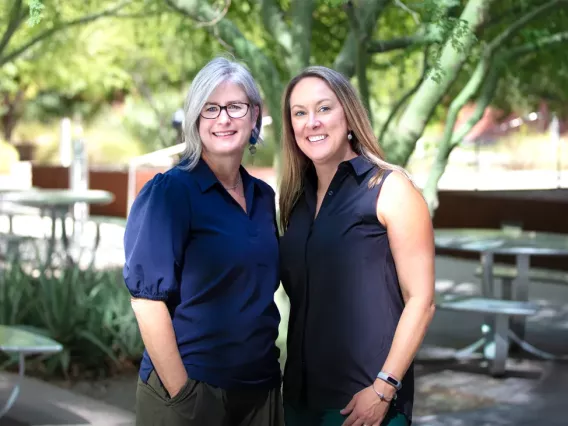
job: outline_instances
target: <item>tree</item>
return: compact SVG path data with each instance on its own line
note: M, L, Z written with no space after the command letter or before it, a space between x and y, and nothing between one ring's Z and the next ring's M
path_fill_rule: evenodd
M113 1L100 2L97 9L82 1L69 1L64 3L54 0L49 1L29 0L4 0L7 4L0 9L0 21L5 29L0 39L0 95L2 102L0 117L4 138L9 142L14 129L24 110L24 106L31 93L36 93L41 80L59 81L74 87L68 79L62 78L71 59L65 55L52 57L43 63L48 66L44 68L38 60L41 56L45 58L51 53L61 53L66 48L65 43L75 45L72 39L59 38L66 30L76 28L99 19L116 15L130 4L131 0L119 2ZM84 74L78 73L75 77L75 83L82 78ZM41 18L42 25L37 25ZM59 74L53 72L59 70Z
M433 214L437 204L437 184L444 171L451 152L481 117L485 107L508 92L499 83L510 77L512 66L532 61L550 74L548 81L566 81L551 76L556 70L552 58L542 52L566 42L568 0L429 0L410 6L402 0L243 0L238 2L229 0L145 0L144 9L155 10L165 5L188 20L188 28L204 30L222 46L247 63L260 84L273 120L277 141L281 126L279 114L281 94L287 81L312 61L331 66L353 79L375 125L388 160L397 164L406 165L426 127L438 114L447 115L444 135L437 148L436 161L423 191ZM394 92L397 100L384 102L376 97L385 95L373 84L383 77L377 70L392 79L399 69L398 86ZM457 114L467 102L477 103L476 113L460 129L455 126ZM385 117L372 111L376 106L388 104L390 110ZM524 75L523 82L530 86L530 78Z
M407 92L402 94L379 131L381 143L389 161L403 165L407 163L420 137L440 106L448 108L444 135L439 144L435 164L423 190L432 214L437 206L437 186L452 150L478 121L494 97L506 67L539 53L547 47L566 41L564 12L568 3L564 0L519 1L471 0L464 2L457 0L424 1L420 9L413 10L401 0L316 1L312 0L289 0L287 9L278 0L260 0L252 5L258 9L266 33L278 49L279 54L276 60L257 44L248 39L234 22L226 16L230 1L217 11L209 2L194 0L166 0L171 7L195 21L210 22L209 31L223 41L224 45L247 63L263 88L271 111L278 111L280 98L285 82L310 62L315 31L318 26L312 17L322 9L343 5L343 11L349 24L349 29L342 41L342 48L332 61L333 67L350 77L355 77L364 104L370 109L372 100L369 84L369 71L376 63L379 56L392 57L393 52L400 52L404 58L423 57L423 72ZM466 102L475 102L477 106L475 115L461 128L455 128L457 115ZM551 32L534 25L542 16L559 24ZM273 113L276 129L280 128L279 117ZM399 17L396 24L391 23L394 14ZM387 33L392 37L385 39L377 37ZM453 99L448 105L446 101L449 95ZM529 40L525 35L530 33L534 36ZM317 38L326 37L320 33Z
M191 78L197 67L210 52L204 48L205 31L187 31L187 19L164 9L163 4L146 2L120 1L88 2L51 0L41 2L31 1L26 4L22 1L13 2L11 9L7 7L0 14L0 22L7 23L0 51L0 95L1 100L0 119L5 140L10 141L14 129L31 101L50 108L38 108L45 113L51 111L58 116L68 116L78 112L87 118L115 97L131 93L139 94L148 104L161 122L155 143L161 147L171 144L173 139L167 132L172 111L164 112L153 94L157 91L179 90L181 85Z

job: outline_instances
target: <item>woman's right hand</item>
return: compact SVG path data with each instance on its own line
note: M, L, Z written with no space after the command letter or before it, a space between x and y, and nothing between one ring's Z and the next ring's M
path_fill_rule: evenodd
M181 390L185 385L188 379L187 375L186 374L185 379L181 380L177 380L173 383L169 385L169 388L166 388L170 397L170 398L174 398Z
M132 298L131 304L137 320L143 342L158 376L164 388L172 398L182 389L188 379L188 375L180 355L172 322L168 309L164 302L144 299Z

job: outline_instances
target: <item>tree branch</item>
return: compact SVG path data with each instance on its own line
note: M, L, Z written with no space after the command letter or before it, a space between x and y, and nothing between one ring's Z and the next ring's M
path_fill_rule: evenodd
M423 58L423 65L422 72L420 77L411 89L405 94L401 97L389 114L389 115L382 128L378 138L380 144L389 127L391 123L400 109L416 92L426 77L428 70L428 54L429 48L427 45L424 49Z
M418 139L422 134L426 125L438 104L454 82L462 68L476 41L475 32L485 21L489 7L494 0L469 0L461 14L460 19L461 25L455 27L442 48L438 66L443 72L442 77L438 80L430 76L423 81L398 121L396 128L389 130L382 141L383 147L389 161L399 164L406 164L412 153ZM456 39L461 47L456 47Z
M486 55L491 55L494 51L513 37L516 33L530 22L554 7L562 3L568 4L568 0L552 0L540 6L539 6L527 13L508 27L487 46L486 51Z
M224 0L226 1L225 5L223 9L218 15L218 16L211 20L207 22L199 22L196 26L196 28L200 28L208 26L212 26L215 25L225 17L228 12L229 9L231 4L231 0Z
M505 30L487 45L480 60L471 77L465 86L458 95L452 102L449 109L442 144L451 140L455 125L457 121L457 115L462 108L477 92L487 78L488 74L494 66L494 56L497 49L502 48L504 43L520 30L525 25L538 16L551 8L561 2L561 0L552 0L528 13Z
M347 77L352 77L356 71L356 54L357 44L356 35L352 29L348 35L340 52L334 62L333 68ZM360 2L359 11L361 16L366 17L361 22L360 32L369 35L373 33L379 18L390 2L389 0L367 0Z
M44 40L58 32L71 27L91 22L104 17L109 17L115 15L120 10L132 2L132 0L127 0L114 7L94 14L88 15L78 19L61 23L56 27L50 29L43 32L28 42L13 50L5 56L0 56L0 66L1 66L8 62L12 61L34 45Z
M268 108L272 116L275 138L278 144L281 129L280 108L280 99L283 89L283 85L278 70L268 57L253 43L249 41L229 19L223 19L213 27L206 27L209 31L222 39L235 52L235 56L246 63L262 88L267 101ZM211 20L216 14L208 3L198 0L165 0L173 9L195 20Z
M355 61L356 67L356 73L359 91L362 102L370 119L372 116L370 112L370 97L367 77L366 73L367 65L367 59L365 35L361 29L362 24L356 13L354 6L352 2L348 2L345 8L348 19L352 30L355 35L356 45Z
M0 55L4 51L11 39L13 35L23 22L25 17L25 13L22 8L22 0L16 0L11 9L9 19L8 25L0 41Z
M291 24L290 26L286 24L283 18L283 12L278 4L277 0L260 0L261 8L261 14L264 27L284 50L286 68L291 76L296 75L304 68L309 65L312 27L313 17L314 0L292 0L290 8Z
M286 55L291 55L293 43L290 29L283 19L283 11L275 0L260 0L261 12L262 21L265 29L278 43L284 50Z
M564 32L562 33L558 33L551 36L545 37L535 42L526 44L512 48L508 51L506 59L508 60L527 54L531 53L541 48L554 44L563 42L568 41L568 32Z
M541 39L534 43L530 43L507 50L491 61L486 57L482 59L468 83L452 103L449 109L443 137L438 149L435 162L430 172L424 191L424 195L428 203L432 215L438 205L437 192L437 187L447 165L450 153L463 139L479 121L482 117L485 110L493 98L501 72L505 64L525 54L531 53L540 48L557 43L568 41L568 31ZM471 98L481 84L481 92L478 98L474 112L469 118L459 129L455 129L458 113Z
M411 9L407 6L400 0L394 0L394 4L398 7L402 9L411 15L416 24L418 25L420 24L419 19L420 15L416 12Z
M453 127L449 132L445 132L444 137L438 148L435 161L431 169L423 191L431 216L433 216L438 206L438 202L437 189L439 181L443 175L449 159L452 150L460 143L461 139L456 138L452 138ZM481 118L485 110L493 98L498 81L500 71L499 67L494 67L486 79L482 90L477 102L475 111L465 124L459 134L466 135ZM461 108L457 104L453 106L458 109L453 111L459 111ZM445 129L448 129L448 122Z
M312 33L313 15L315 0L293 0L291 6L291 12L292 20L291 29L293 50L291 59L288 64L289 71L292 76L296 75L304 68L309 65L311 50L311 41Z
M372 54L388 52L401 49L405 49L411 47L419 47L443 41L439 32L438 33L424 29L420 29L415 35L388 40L374 40L369 43L368 53Z
M161 142L162 147L166 147L170 145L166 139L163 134L163 130L167 128L164 118L153 97L151 90L147 86L142 75L139 73L133 73L133 80L138 90L147 103L154 113L159 123L157 135Z

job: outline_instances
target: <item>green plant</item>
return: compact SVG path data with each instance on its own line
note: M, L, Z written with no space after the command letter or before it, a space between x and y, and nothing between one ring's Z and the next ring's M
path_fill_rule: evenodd
M137 363L142 354L143 346L134 315L130 306L130 296L124 285L119 271L100 271L93 269L83 270L76 266L68 266L58 270L36 270L30 273L24 270L16 258L0 274L0 320L5 324L20 326L54 339L63 345L63 351L48 357L42 357L31 360L31 369L48 375L61 374L66 377L87 374L105 375L127 364Z
M32 277L25 273L21 268L14 265L13 267L0 271L0 324L13 325L22 324L33 307L32 287Z

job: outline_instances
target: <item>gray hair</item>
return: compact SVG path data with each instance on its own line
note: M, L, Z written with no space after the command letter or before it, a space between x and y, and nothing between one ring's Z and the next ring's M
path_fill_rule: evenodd
M262 124L262 99L258 88L250 72L244 65L223 57L217 57L204 66L198 73L192 82L184 104L184 113L183 136L186 147L182 155L182 160L187 160L187 164L181 167L187 170L192 170L197 164L202 154L202 143L199 134L199 124L200 114L207 100L215 89L221 84L228 81L239 85L245 93L250 103L251 115L256 106L260 110L253 133L257 140Z

